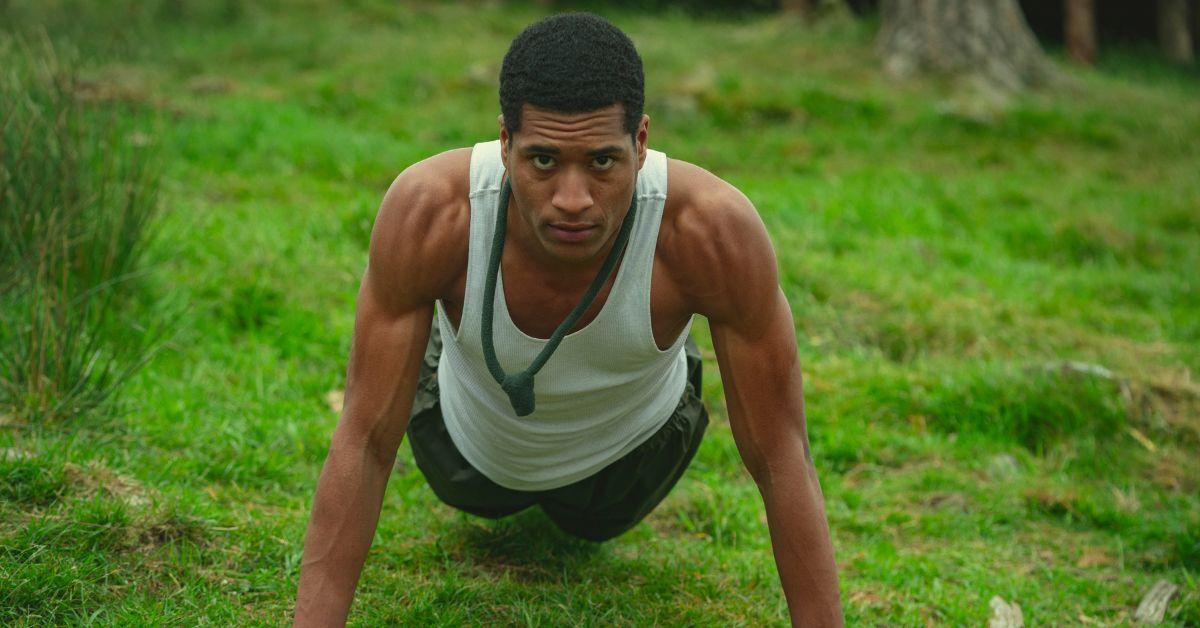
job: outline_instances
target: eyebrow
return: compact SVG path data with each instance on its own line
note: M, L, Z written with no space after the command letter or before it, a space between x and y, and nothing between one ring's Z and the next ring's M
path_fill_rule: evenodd
M616 145L610 145L591 150L586 153L589 157L593 157L617 154L625 152L624 147Z
M562 151L558 148L547 145L536 144L527 146L521 149L521 152L525 154L538 154L559 155ZM601 156L624 153L624 147L617 145L609 145L587 151L586 155L590 157Z

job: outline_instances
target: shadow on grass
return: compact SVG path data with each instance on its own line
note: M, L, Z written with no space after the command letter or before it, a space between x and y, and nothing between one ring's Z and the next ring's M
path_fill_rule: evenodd
M579 567L592 561L601 551L601 544L579 539L562 532L539 508L534 507L496 521L465 516L449 529L442 540L444 548L465 562L488 572L503 573L523 581L567 581L580 572Z

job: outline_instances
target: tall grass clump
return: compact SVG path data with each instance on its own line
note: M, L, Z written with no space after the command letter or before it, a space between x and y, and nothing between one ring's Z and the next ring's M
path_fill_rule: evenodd
M149 242L157 213L157 174L152 165L148 136L137 130L135 118L116 105L86 101L78 77L47 42L37 46L0 42L0 149L0 410L28 422L50 422L97 410L151 356L165 328L160 319L132 305L138 277L144 273L143 254Z

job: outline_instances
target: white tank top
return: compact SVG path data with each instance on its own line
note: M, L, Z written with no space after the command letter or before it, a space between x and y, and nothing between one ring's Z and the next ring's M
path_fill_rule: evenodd
M567 335L535 379L536 410L528 416L516 417L508 398L486 368L481 345L481 303L504 170L498 140L473 146L470 171L470 236L466 288L459 330L455 330L439 300L438 318L443 344L438 373L442 411L449 435L466 460L495 483L516 490L534 491L560 487L592 475L646 441L674 412L686 384L686 359L683 348L692 320L665 352L657 347L650 322L650 293L653 262L667 189L666 155L650 149L637 179L638 212L611 290L598 315L586 327ZM494 344L500 365L510 374L526 369L547 341L525 335L512 321L506 304L501 269L495 296Z

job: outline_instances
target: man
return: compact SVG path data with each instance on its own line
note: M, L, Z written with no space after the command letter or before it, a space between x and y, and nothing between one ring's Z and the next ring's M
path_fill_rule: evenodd
M792 314L777 282L776 262L767 233L751 203L731 185L697 167L648 150L641 60L628 37L610 23L589 14L565 14L533 23L512 42L501 71L499 140L440 154L405 169L385 195L372 235L368 266L361 284L343 411L318 485L304 550L297 602L296 625L324 625L344 623L379 516L384 490L402 437L407 431L418 466L440 499L466 512L495 519L537 504L566 533L600 542L621 533L645 517L679 479L700 442L707 418L699 399L700 364L688 334L693 313L707 317L723 381L730 424L740 453L764 500L775 559L794 625L819 626L842 623L835 564L817 476L809 454Z

